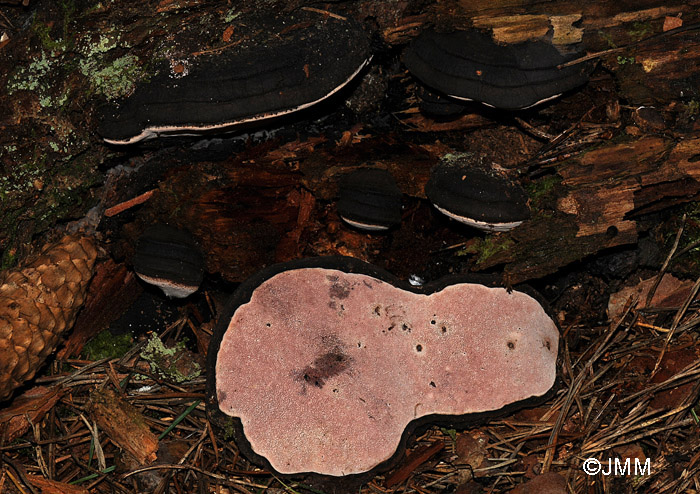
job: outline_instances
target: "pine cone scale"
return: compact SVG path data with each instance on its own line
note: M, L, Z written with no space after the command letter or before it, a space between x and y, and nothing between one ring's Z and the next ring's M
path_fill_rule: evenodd
M44 361L55 349L63 332L72 326L78 311L82 305L97 257L97 251L94 240L88 237L66 236L58 242L46 245L37 257L20 268L0 274L0 401L9 397L14 389L32 377Z

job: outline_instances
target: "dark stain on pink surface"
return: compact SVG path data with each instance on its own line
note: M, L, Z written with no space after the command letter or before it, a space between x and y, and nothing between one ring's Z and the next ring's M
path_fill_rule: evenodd
M223 402L225 401L227 397L227 393L224 390L220 389L217 392L217 398L219 402Z
M348 297L352 288L349 282L344 280L340 281L338 276L327 276L327 279L332 282L329 291L329 295L331 299L344 299Z
M317 387L322 388L327 380L348 370L352 361L350 357L342 352L340 348L337 347L332 350L325 353L317 357L312 364L307 366L297 373L297 380L304 382Z

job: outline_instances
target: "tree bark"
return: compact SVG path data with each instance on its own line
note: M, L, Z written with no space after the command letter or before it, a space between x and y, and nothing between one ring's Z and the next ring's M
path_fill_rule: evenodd
M515 43L534 38L548 38L562 50L607 51L601 57L603 68L591 83L594 92L606 93L610 103L622 104L624 113L639 105L656 105L666 120L662 129L637 128L638 133L592 150L578 150L571 159L550 167L561 178L553 210L547 220L535 214L531 222L511 234L501 236L507 246L490 255L480 254L477 270L505 263L507 272L517 279L536 278L604 248L634 242L639 232L638 216L697 199L695 124L699 86L700 42L696 29L698 0L670 3L662 1L584 3L565 0L538 2L523 0L377 3L364 0L332 3L326 12L314 5L306 11L319 16L340 15L368 22L388 48L400 49L428 25L442 30L472 28L490 31L498 43ZM126 94L148 77L153 59L195 60L198 53L223 51L237 43L268 35L263 28L265 15L282 15L307 6L302 0L263 12L253 0L238 3L233 11L227 3L194 1L160 2L155 8L142 2L107 3L96 9L57 7L32 2L33 13L15 6L10 13L10 40L0 47L10 70L0 75L0 130L0 163L6 176L0 187L0 245L6 267L24 256L24 244L58 224L85 214L93 205L102 211L134 194L103 200L107 193L95 188L104 181L101 168L129 162L130 156L153 168L159 145L129 151L107 148L95 133L95 110L118 90ZM250 167L244 172L212 172L213 183L194 179L204 187L198 197L179 203L199 205L181 217L175 203L164 201L175 208L159 212L193 225L211 252L208 269L237 280L261 265L295 256L319 253L356 253L369 258L388 241L367 239L351 231L305 248L326 219L339 228L330 212L332 174L378 160L393 172L407 195L419 199L430 167L439 157L412 143L418 135L409 133L388 138L425 154L415 160L400 152L393 160L346 159L340 169L300 152L296 170L285 160L270 160L264 174ZM412 114L418 133L455 131L494 125L488 113L477 109L454 123L437 122ZM400 64L384 63L386 79L401 81L409 96L402 109L410 105L412 82ZM554 104L542 113L566 118L567 107ZM375 63L394 56L378 43ZM363 145L351 142L344 150L353 153ZM230 256L231 245L244 254ZM25 22L28 14L36 14L32 23ZM138 216L142 223L155 217ZM230 185L218 188L217 179ZM396 116L400 109L385 109ZM210 230L229 234L215 236Z

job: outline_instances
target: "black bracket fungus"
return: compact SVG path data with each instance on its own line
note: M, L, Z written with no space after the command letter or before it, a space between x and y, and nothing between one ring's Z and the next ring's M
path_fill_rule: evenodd
M442 117L447 118L456 116L462 113L468 104L445 95L431 90L425 87L418 88L419 107L422 113L438 118Z
M461 162L453 163L443 161L432 169L425 190L427 197L440 212L460 222L485 231L507 231L519 225L528 218L530 213L527 204L527 195L520 185L510 180L495 170L487 170L478 166L470 167Z
M370 62L369 43L362 28L353 21L329 18L321 21L316 19L310 27L289 30L279 36L280 41L256 45L217 55L205 55L193 61L187 75L179 78L171 78L169 69L163 69L147 83L137 88L131 96L120 103L104 108L98 132L107 143L125 145L164 135L193 135L215 131L280 116L304 109L330 97L349 83ZM266 26L265 32L271 31L271 26Z
M553 45L544 41L531 41L510 45L499 45L489 35L476 30L457 31L450 33L440 33L427 29L411 43L404 53L404 62L412 74L426 85L459 100L473 100L495 108L510 110L525 109L547 101L586 83L595 63L586 62L561 68L557 67L578 58L577 54L564 55Z
M165 225L159 224L149 227L139 238L136 251L133 261L134 270L139 278L162 289L166 296L171 297L184 298L197 291L203 279L204 271L204 260L197 245L189 232Z
M401 219L401 192L390 172L382 169L362 168L342 176L339 181L339 192L340 196L337 205L339 215L348 224L356 228L368 231L384 231L400 223Z

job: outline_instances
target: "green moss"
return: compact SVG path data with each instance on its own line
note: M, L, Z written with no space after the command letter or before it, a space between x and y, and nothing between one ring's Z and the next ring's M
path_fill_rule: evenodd
M609 49L613 49L617 48L617 44L613 41L611 34L603 31L599 29L598 34L607 44Z
M635 63L635 57L631 56L630 57L619 55L618 55L616 59L618 64L620 65L633 64Z
M231 441L235 439L235 429L236 431L234 419L230 417L228 417L224 425L223 430L223 438L227 441Z
M32 26L32 29L34 33L38 38L43 48L48 51L56 53L62 53L68 49L69 45L64 38L52 39L49 26L37 20Z
M451 429L445 428L440 428L441 432L446 435L450 437L453 443L453 445L456 441L457 437L457 433L456 429L450 428Z
M509 237L505 235L490 235L471 244L467 247L456 252L456 255L476 255L476 264L479 265L484 263L497 254L512 248L514 244L513 240Z
M177 383L189 381L197 377L201 374L201 367L197 363L193 361L191 352L187 351L184 342L178 342L174 347L170 348L166 347L157 335L153 334L149 340L140 355L145 360L150 364L152 371L158 374L162 377Z
M632 29L628 31L628 35L636 40L639 40L649 35L653 34L653 28L649 22L634 22Z
M552 175L543 178L535 182L530 183L526 188L527 193L531 200L538 200L551 192L557 185L561 183L561 177L557 175Z
M105 358L118 358L123 356L133 345L133 337L131 333L127 333L122 335L112 335L108 330L104 330L90 340L85 346L83 352L86 357L90 360L97 360Z
M500 252L509 250L515 243L508 237L492 235L483 239L480 250L477 257L477 263L482 264Z
M534 182L531 182L526 188L526 192L530 200L529 204L532 210L539 210L546 202L546 200L558 185L561 184L562 178L558 175L551 175L542 178Z
M2 257L0 263L0 270L4 271L5 270L15 266L17 261L16 250L11 248L8 248L3 251Z
M32 30L37 37L43 49L53 53L53 55L58 55L71 49L74 45L74 40L72 35L71 24L74 20L74 15L76 11L76 6L74 0L64 0L60 2L62 14L62 36L57 38L53 38L51 32L52 28L45 23L39 20L35 20L32 25Z
M466 152L458 152L456 153L448 153L444 155L440 158L440 161L446 163L450 164L454 164L464 162L468 162L474 159L474 153Z

